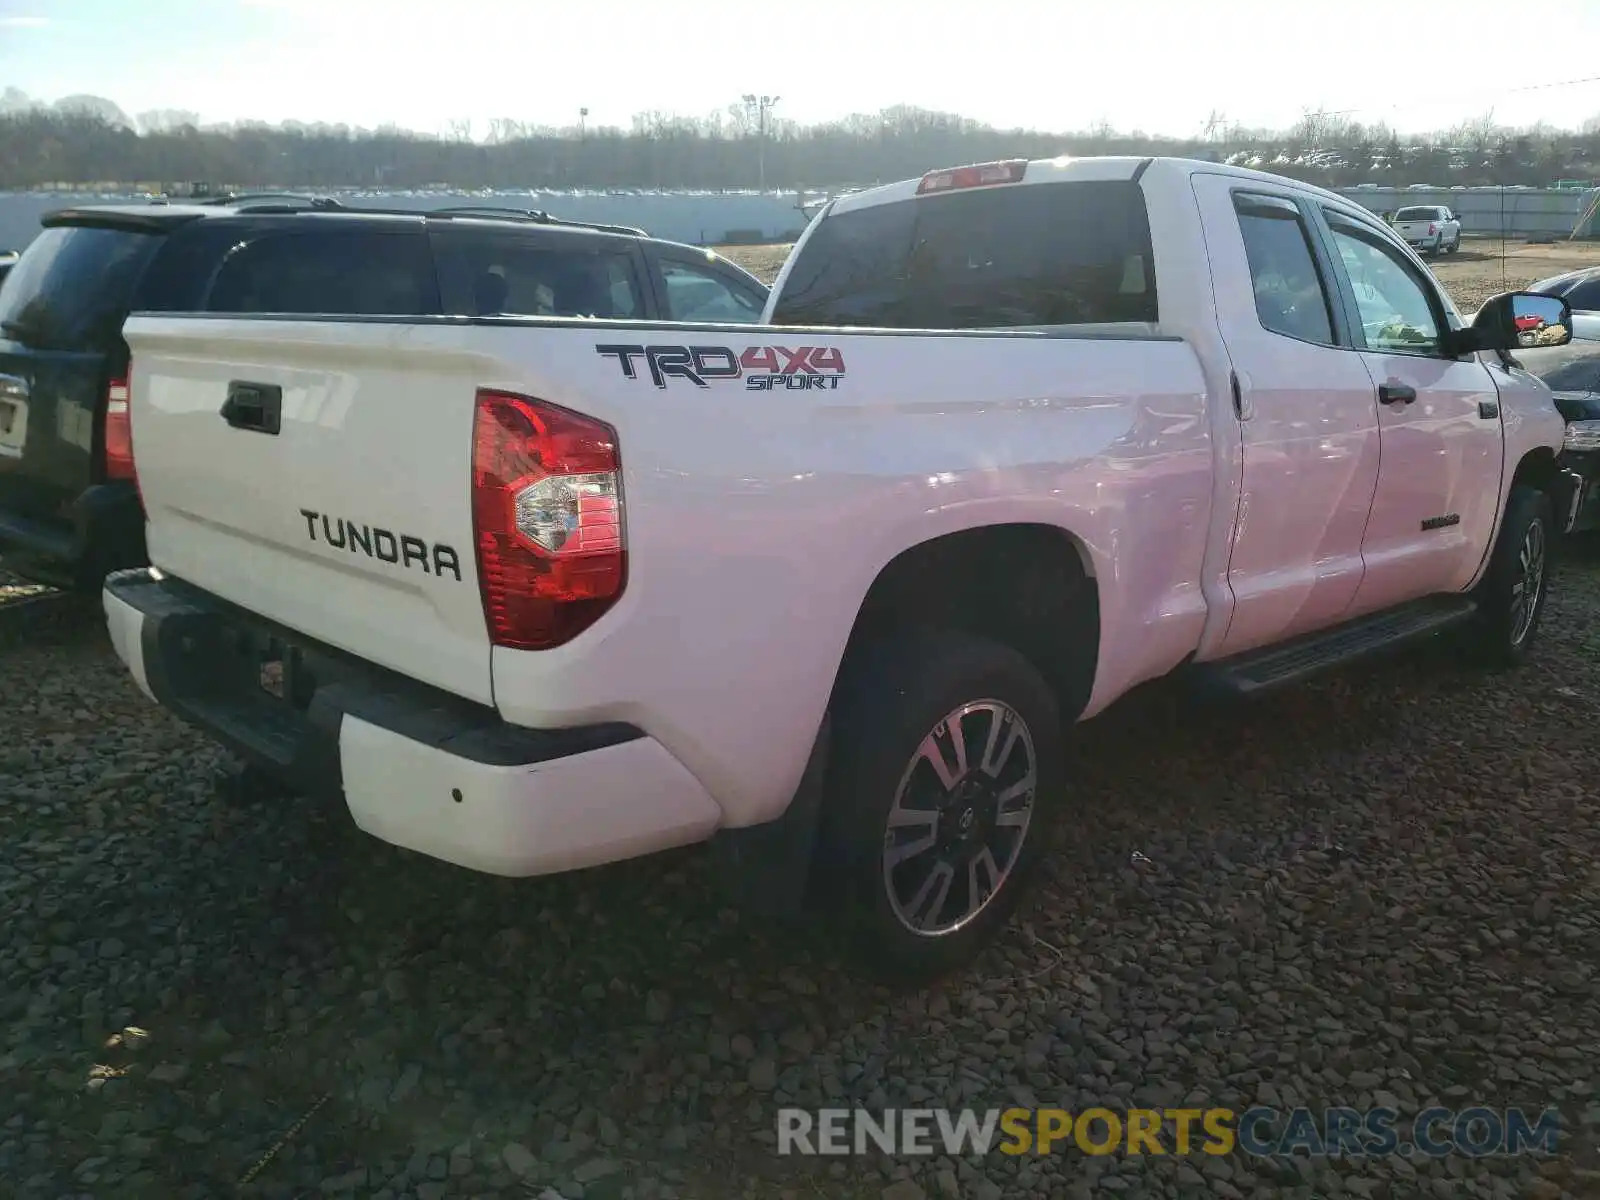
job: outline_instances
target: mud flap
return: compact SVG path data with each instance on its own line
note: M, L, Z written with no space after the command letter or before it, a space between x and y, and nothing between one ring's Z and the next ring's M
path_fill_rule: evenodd
M774 917L797 917L805 908L825 784L831 734L831 715L825 714L796 793L781 817L763 824L719 831L709 843L716 875L729 901L745 912Z

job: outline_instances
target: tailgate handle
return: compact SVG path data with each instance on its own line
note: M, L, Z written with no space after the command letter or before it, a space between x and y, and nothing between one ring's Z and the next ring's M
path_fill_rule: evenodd
M275 435L280 433L282 408L282 388L277 385L233 381L229 384L227 398L220 413L231 427Z

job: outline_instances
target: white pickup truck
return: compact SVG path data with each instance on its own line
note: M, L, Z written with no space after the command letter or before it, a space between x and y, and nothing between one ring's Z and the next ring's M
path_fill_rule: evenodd
M1519 316L1564 321L1559 297L1501 296L1466 328L1426 268L1380 219L1332 193L1269 175L1185 160L1110 158L977 164L837 199L816 217L786 263L760 326L509 317L408 319L136 315L130 319L132 440L154 568L111 576L103 600L113 644L144 692L289 781L340 791L357 825L382 839L482 872L534 876L709 840L746 901L775 910L818 899L873 968L924 979L966 963L1006 918L1075 788L1064 767L1064 737L1139 683L1184 669L1225 692L1248 694L1446 628L1501 664L1526 655L1543 611L1561 419L1545 386L1507 361Z
M1430 206L1401 207L1395 214L1393 226L1397 234L1416 250L1424 254L1455 253L1461 246L1461 223L1459 217L1447 206Z

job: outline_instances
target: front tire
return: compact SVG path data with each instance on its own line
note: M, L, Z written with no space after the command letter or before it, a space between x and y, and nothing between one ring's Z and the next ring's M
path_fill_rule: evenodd
M896 636L860 652L847 667L834 705L834 753L823 817L823 868L848 947L869 973L889 983L925 983L969 964L1011 916L1044 851L1062 798L1063 742L1059 705L1049 686L1026 658L1007 646L950 629Z
M1526 660L1536 637L1548 596L1548 575L1555 532L1553 507L1548 494L1527 485L1515 485L1508 498L1507 509L1488 569L1478 589L1479 615L1475 631L1475 647L1487 665L1504 668L1517 666Z

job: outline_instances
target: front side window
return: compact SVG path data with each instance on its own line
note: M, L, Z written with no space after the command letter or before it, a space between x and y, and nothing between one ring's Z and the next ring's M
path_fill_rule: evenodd
M752 323L759 320L765 299L747 288L736 288L716 272L684 261L662 259L660 268L666 291L668 319L683 321Z
M1334 343L1328 297L1314 258L1303 217L1292 203L1278 198L1240 194L1235 196L1235 208L1244 241L1258 317L1265 329L1297 339L1322 344Z
M445 312L451 315L489 316L494 315L585 317L601 319L641 318L643 310L630 250L607 239L565 235L545 237L466 230L436 230L432 239Z
M1342 263L1351 284L1367 349L1435 356L1440 353L1442 341L1441 323L1427 285L1400 253L1378 235L1330 211L1324 210Z

